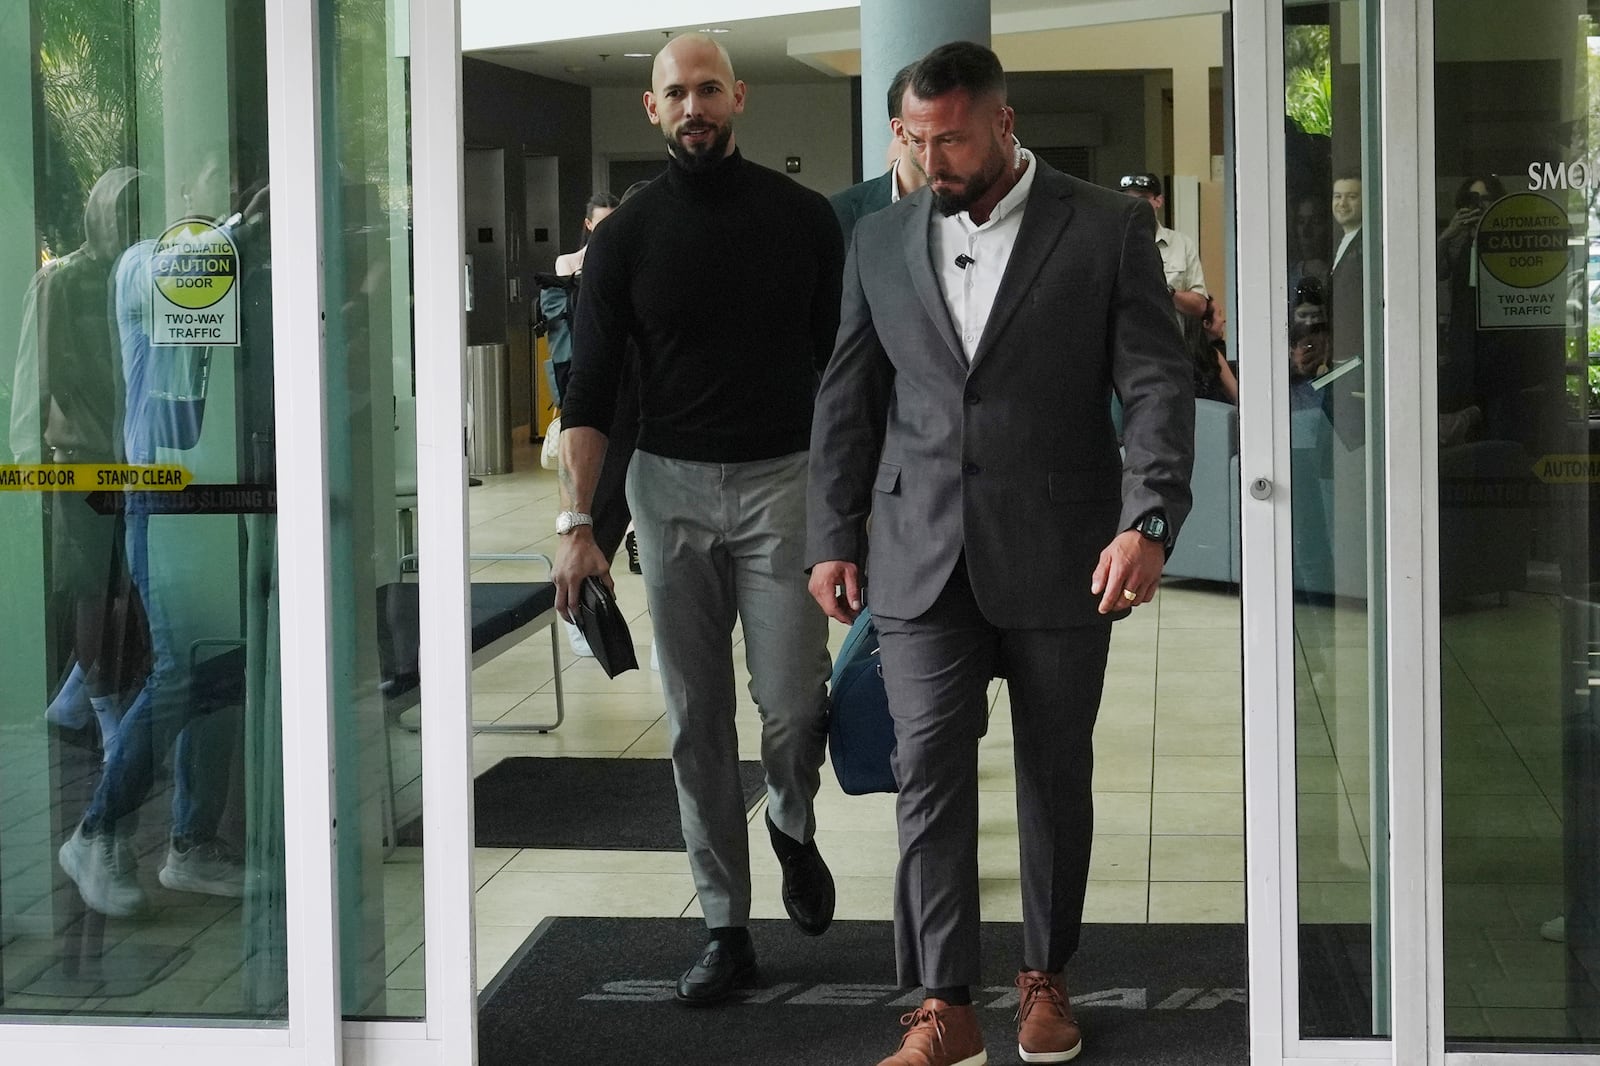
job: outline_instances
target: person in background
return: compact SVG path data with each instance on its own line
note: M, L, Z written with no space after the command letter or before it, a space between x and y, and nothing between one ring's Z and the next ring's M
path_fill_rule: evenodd
M914 165L904 160L905 145L901 131L901 112L902 102L912 65L907 65L895 75L888 90L886 102L892 136L887 152L888 170L877 177L857 184L832 196L829 201L838 219L846 247L850 243L855 226L861 217L886 207L923 186L925 180Z
M578 274L582 271L589 240L595 228L619 206L620 199L608 192L596 192L587 201L580 248L575 251L558 256L555 262L555 273L559 276L569 276Z
M1209 295L1205 285L1198 249L1187 235L1167 227L1159 221L1166 202L1160 180L1154 173L1136 173L1123 176L1119 181L1120 191L1148 202L1157 218L1156 242L1162 260L1167 286L1177 316L1199 319L1205 312Z
M1331 215L1341 229L1341 235L1330 271L1326 290L1334 363L1342 363L1364 354L1365 308L1362 227L1363 219L1363 189L1360 174L1352 171L1338 175L1332 185Z
M1201 317L1199 343L1191 346L1191 352L1194 358L1194 383L1196 399L1208 399L1238 405L1238 380L1227 358L1226 315L1225 310L1208 297L1206 313Z
M577 283L569 286L553 285L541 288L539 296L540 309L546 323L552 351L552 386L556 405L560 407L570 365L571 323L578 291ZM575 278L581 274L592 233L620 204L619 198L608 192L595 192L587 201L580 248L575 251L558 256L554 265L557 278ZM571 649L579 657L593 657L594 653L580 629L574 622L566 621L565 626ZM620 531L607 552L608 560L614 556L623 536ZM621 492L607 493L611 507L607 509L614 514ZM565 367L556 366L555 349L559 345L565 348L560 361ZM622 501L622 530L627 527L626 506Z

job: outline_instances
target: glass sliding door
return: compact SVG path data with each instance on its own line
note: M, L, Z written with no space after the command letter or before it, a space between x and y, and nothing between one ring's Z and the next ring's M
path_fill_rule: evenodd
M1331 3L1286 3L1283 8L1284 192L1288 228L1282 333L1275 344L1287 366L1287 387L1273 401L1287 411L1292 557L1292 640L1300 1038L1383 1037L1388 1032L1386 826L1383 675L1382 457L1381 401L1385 354L1379 329L1382 241L1379 225L1376 138L1370 115L1378 94L1371 5L1358 0Z
M0 421L0 882L0 1023L29 1020L278 1027L288 1020L288 982L275 499L272 266L268 221L266 12L262 0L19 0L0 7Z
M340 918L344 1016L350 1019L414 1019L424 1015L422 764L419 651L419 568L416 556L417 434L411 311L411 198L408 114L409 0L322 0L324 226L329 483L333 570L334 724L338 787Z
M1600 229L1595 216L1600 113L1600 5L1577 0L1434 0L1436 278L1439 310L1437 362L1445 1033L1448 1048L1600 1047L1600 733L1595 685L1600 684L1600 597L1595 590L1596 445L1600 435Z

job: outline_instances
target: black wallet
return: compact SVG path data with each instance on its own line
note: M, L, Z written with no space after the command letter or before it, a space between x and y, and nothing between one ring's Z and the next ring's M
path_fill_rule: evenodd
M596 659L608 676L613 678L627 670L636 669L638 665L631 634L612 593L598 578L591 576L583 582L580 598L578 624Z

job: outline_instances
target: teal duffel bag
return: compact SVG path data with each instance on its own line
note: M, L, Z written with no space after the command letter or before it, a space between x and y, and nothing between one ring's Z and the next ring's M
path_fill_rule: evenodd
M878 635L869 609L864 608L849 630L834 667L829 690L829 751L834 771L843 791L852 795L899 791L891 764L896 742L881 669Z

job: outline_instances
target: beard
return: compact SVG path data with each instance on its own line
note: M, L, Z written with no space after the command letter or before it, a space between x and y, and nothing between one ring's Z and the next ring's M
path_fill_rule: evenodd
M967 177L941 172L931 175L923 171L932 192L934 208L947 218L967 210L991 190L1004 174L1006 163L1005 155L996 150L981 170L975 174ZM942 192L933 185L935 181L961 180L963 183L958 191Z
M726 123L719 126L708 123L692 125L682 125L674 132L664 132L669 152L675 160L691 172L703 171L712 168L726 156L733 131L731 123ZM697 146L686 145L682 140L683 134L714 131L713 137Z

